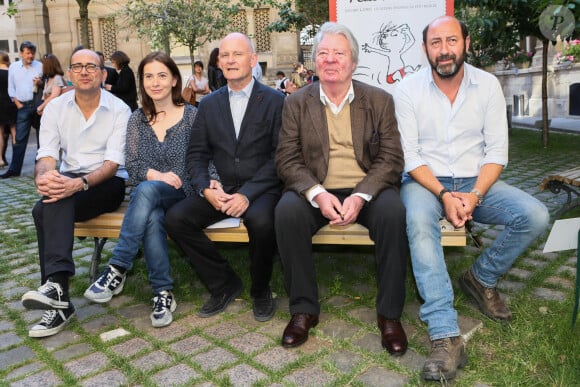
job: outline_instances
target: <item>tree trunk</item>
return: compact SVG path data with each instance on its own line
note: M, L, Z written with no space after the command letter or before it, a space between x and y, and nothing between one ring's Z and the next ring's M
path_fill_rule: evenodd
M88 49L93 49L90 47L89 32L88 6L91 0L76 0L79 6L80 25L81 31L81 40L80 44L84 47Z
M542 95L542 143L545 148L549 146L549 134L548 111L548 104L547 81L547 69L548 55L549 41L546 39L542 39L542 86L541 84Z

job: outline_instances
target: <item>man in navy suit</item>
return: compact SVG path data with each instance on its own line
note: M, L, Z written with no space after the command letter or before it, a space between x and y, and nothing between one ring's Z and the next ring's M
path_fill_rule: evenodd
M280 126L284 95L271 88L256 81L252 76L252 68L257 64L257 55L249 38L241 33L231 33L223 39L219 48L219 63L228 84L201 100L193 127L186 161L188 170L192 177L195 190L199 194L185 199L171 208L166 215L166 226L169 235L185 253L210 293L210 297L197 314L201 317L208 317L223 311L231 301L241 294L243 288L241 280L203 231L205 227L227 217L242 217L249 235L250 270L252 282L250 294L253 299L253 310L256 321L267 321L274 315L275 306L269 285L276 246L274 227L274 210L280 196L281 184L277 176L274 161ZM221 186L211 184L207 166L212 159L220 177Z

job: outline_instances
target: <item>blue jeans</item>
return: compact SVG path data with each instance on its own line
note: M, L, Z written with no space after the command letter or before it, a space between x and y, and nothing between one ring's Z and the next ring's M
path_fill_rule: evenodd
M173 280L170 274L170 267L168 254L167 237L165 229L165 212L169 207L185 198L185 194L182 189L177 190L171 186L161 181L143 181L136 186L131 193L130 201L122 225L119 239L109 263L130 270L133 265L133 260L139 249L141 242L143 242L144 255L148 269L150 283L154 293L173 289Z
M29 102L17 111L16 132L15 142L13 146L13 152L9 170L19 175L21 172L29 137L32 121L32 114L37 114L35 105L31 102Z
M453 288L447 270L442 247L440 243L441 232L438 220L444 216L444 210L436 196L412 179L403 182L401 197L407 211L407 227L413 270L419 292L424 301L420 310L420 318L427 323L431 340L460 335L457 321L457 313L453 306ZM474 210L472 219L478 223L504 225L504 229L490 246L483 251L473 264L472 268L475 278L486 287L495 287L499 278L507 272L521 253L546 230L549 220L548 210L541 202L524 192L501 181L497 181L486 194L483 203ZM439 178L440 182L450 191L469 192L475 184L476 178Z

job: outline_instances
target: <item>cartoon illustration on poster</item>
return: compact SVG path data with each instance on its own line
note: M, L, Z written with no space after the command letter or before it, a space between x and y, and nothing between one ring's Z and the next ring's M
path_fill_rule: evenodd
M383 70L377 68L376 78L379 83L385 81L389 84L393 84L401 80L408 74L415 72L421 67L421 63L406 64L404 54L415 45L416 41L407 23L396 25L391 21L387 24L383 24L378 31L374 32L372 38L372 44L366 42L361 45L362 51L366 53L375 53L385 57L386 64ZM385 76L382 74L386 74L385 80L380 78Z
M330 4L331 19L336 14L335 20L349 27L355 35L359 44L359 62L353 77L358 80L383 88L389 91L406 76L413 73L428 64L423 53L422 44L422 32L425 26L436 17L453 12L453 3L445 0L419 0L411 2L407 0L333 0Z

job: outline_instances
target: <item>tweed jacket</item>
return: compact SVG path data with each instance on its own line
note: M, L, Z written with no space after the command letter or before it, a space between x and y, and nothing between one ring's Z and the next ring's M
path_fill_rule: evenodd
M354 98L350 105L351 122L353 145L357 163L367 175L355 186L354 191L375 196L386 188L399 188L404 161L401 143L396 121L392 96L384 90L353 80ZM320 83L314 83L301 89L287 97L282 114L282 126L275 160L278 174L285 186L285 190L292 190L300 194L317 184L322 184L327 175L329 154L329 136L326 117L325 107L320 100Z

